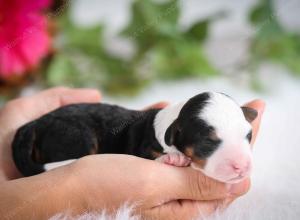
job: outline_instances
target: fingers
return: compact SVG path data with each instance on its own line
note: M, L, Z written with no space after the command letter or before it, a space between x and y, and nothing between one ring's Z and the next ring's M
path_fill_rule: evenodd
M259 129L262 117L263 114L265 109L265 105L264 101L260 100L254 100L244 105L244 106L252 108L256 110L257 110L258 114L257 118L252 122L253 132L252 136L251 145L253 145L256 139Z
M33 96L28 98L29 106L31 106L33 111L32 111L30 116L34 118L47 113L55 109L65 105L77 103L86 103L99 102L101 97L100 93L96 90L92 89L71 89L62 87L58 87L44 91Z
M172 201L168 203L161 206L155 207L145 212L145 217L151 219L159 219L166 220L170 219L179 220L202 219L206 219L210 215L214 213L218 210L222 211L222 210L226 208L228 203L226 199L222 200L201 201L187 200L182 200Z
M231 196L224 198L220 198L208 200L191 200L189 199L173 200L160 205L154 207L146 211L145 215L149 218L158 219L170 219L170 216L172 216L172 219L193 219L197 218L202 219L206 219L210 215L218 211L222 211L232 203L235 199L248 191L250 187L250 181L249 179L240 183L233 187L233 189L229 190Z
M60 103L62 106L77 103L89 103L100 102L101 97L100 92L94 89L73 89L61 96L61 101Z
M155 168L155 172L151 176L151 184L158 186L154 191L153 195L153 203L159 204L163 199L164 203L173 200L181 199L194 200L217 200L225 198L229 196L239 196L247 192L249 185L249 181L231 185L226 184L212 179L206 176L201 172L195 170L189 167L187 168L181 168L170 166L163 166L163 164L158 164L159 168ZM161 192L166 192L162 195Z
M162 101L151 105L144 108L142 109L144 110L155 109L159 108L163 108L167 106L168 104L169 106L169 103L165 101Z
M239 197L245 194L249 191L251 185L251 181L250 178L248 178L244 180L239 183L231 185L229 189L230 195L229 197L234 198Z
M217 208L222 209L226 207L238 197L246 193L250 187L250 179L247 179L238 184L228 185L214 180L197 171L182 168L179 176L179 170L177 170L177 177L171 180L173 184L169 184L165 192L174 195L162 205L158 206L153 209L159 217L164 216L168 219L168 216L179 216L179 219L190 219L196 217L199 212L199 208L202 212L202 216L206 216L214 212ZM253 144L257 135L263 112L264 112L265 104L262 100L256 100L244 105L258 110L258 117L252 122L253 132L252 144ZM162 176L166 177L162 180L169 182L168 175L173 173L169 171L169 173ZM178 202L177 198L183 199L180 203L181 208L177 210ZM186 206L186 210L184 210L182 206ZM191 200L198 201L196 202L191 202Z
M163 205L152 208L143 212L143 217L146 219L157 219L166 220L170 219L177 220L183 220L194 219L199 216L199 210L207 209L213 209L211 205L209 207L205 204L206 203L201 201L183 200L175 200L177 201L172 201Z
M249 187L249 180L242 181L241 183L235 184L228 184L220 182L206 176L202 172L192 170L194 172L185 178L189 181L189 187L182 188L181 192L180 198L186 195L185 199L202 200L217 200L229 197L235 197L240 196L244 194L248 191Z

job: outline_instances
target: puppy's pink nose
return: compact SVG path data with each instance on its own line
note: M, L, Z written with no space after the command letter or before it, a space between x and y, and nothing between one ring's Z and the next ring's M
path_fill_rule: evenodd
M249 172L249 171L251 167L250 161L247 161L243 163L237 163L235 162L231 164L232 170L236 173L242 176Z

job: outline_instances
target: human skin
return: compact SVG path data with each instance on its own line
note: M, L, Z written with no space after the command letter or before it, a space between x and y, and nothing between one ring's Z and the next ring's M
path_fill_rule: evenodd
M26 123L50 111L67 104L85 102L100 102L100 95L96 90L78 89L56 88L45 91L33 96L14 100L6 104L0 111L0 122L1 126L0 135L0 216L9 219L45 219L58 213L67 211L71 215L81 214L87 211L100 211L104 209L109 212L113 212L126 202L135 205L135 213L151 219L191 219L201 213L204 217L218 209L222 209L226 207L234 200L248 191L251 181L247 179L238 184L230 185L218 182L205 176L201 172L188 168L175 167L128 155L117 155L111 154L86 156L69 165L35 176L16 179L21 176L17 170L11 157L11 150L10 145L17 128ZM264 110L264 103L258 99L245 105L256 109L259 114L252 124L253 128L253 144L257 134L262 114ZM163 107L167 103L159 103L151 107Z

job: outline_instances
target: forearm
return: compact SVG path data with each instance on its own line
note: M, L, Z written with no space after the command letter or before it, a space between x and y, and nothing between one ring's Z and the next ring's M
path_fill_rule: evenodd
M59 212L67 211L78 215L83 209L83 203L81 202L77 183L72 176L71 167L66 166L66 167L49 172L44 173L36 176L3 182L0 185L0 215L5 219L46 219Z

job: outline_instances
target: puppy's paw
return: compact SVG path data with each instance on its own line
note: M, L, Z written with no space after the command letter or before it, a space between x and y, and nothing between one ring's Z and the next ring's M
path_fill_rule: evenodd
M156 160L163 163L170 165L181 167L189 166L191 162L191 159L183 154L179 153L168 153L170 154L165 154L157 158Z

